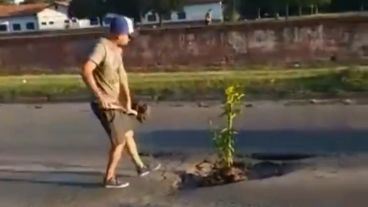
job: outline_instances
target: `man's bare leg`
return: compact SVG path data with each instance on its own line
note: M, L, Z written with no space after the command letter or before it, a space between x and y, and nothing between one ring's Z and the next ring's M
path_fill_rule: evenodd
M127 140L126 146L125 146L128 151L129 154L136 166L138 175L142 177L148 175L151 171L155 171L159 169L161 166L161 164L159 163L154 164L156 165L150 165L146 166L142 161L138 153L137 146L134 137L134 132L132 131L128 131L130 132L126 134L126 142Z
M134 139L134 132L132 131L128 131L126 134L126 146L125 146L134 163L135 163L137 167L141 168L145 167L145 166L140 157L138 153L137 147L136 143Z
M122 155L122 151L124 150L126 143L126 141L123 142L123 143L116 146L112 146L109 153L109 158L107 167L106 172L105 181L115 178L116 174L116 169L118 164L120 160Z

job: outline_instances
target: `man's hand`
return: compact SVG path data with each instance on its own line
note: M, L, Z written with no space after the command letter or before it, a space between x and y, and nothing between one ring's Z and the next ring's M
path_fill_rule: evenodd
M101 105L102 108L105 109L117 109L119 108L119 104L118 106L117 101L106 95L100 95L99 97L99 101ZM122 108L121 106L120 108Z
M137 116L138 114L138 112L137 111L130 108L131 109L127 109L126 113L129 115L132 115Z

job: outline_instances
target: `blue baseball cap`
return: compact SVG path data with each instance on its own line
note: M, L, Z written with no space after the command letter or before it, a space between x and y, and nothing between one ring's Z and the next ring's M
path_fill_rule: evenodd
M133 22L130 18L124 16L120 16L118 17L114 17L111 19L110 26L110 33L119 35L122 34L128 35L132 35L134 31L134 27Z

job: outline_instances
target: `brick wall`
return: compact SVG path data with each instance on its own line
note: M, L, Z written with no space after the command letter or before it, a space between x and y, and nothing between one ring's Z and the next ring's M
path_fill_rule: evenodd
M183 68L187 70L194 69L205 66L260 65L283 65L298 62L306 64L316 62L331 62L331 60L339 62L366 63L368 59L368 17L362 16L352 16L341 18L312 18L303 20L259 22L224 25L216 25L207 27L199 26L187 28L183 27L162 29L146 29L141 31L141 35L125 50L125 61L128 69L132 71L156 71L162 69L172 69ZM100 30L91 32L45 33L34 35L0 36L0 73L20 73L49 72L53 73L76 72L97 39L104 32Z

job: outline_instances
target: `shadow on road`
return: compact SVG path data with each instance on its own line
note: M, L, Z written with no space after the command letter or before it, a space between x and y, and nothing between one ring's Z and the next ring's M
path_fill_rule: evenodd
M7 182L22 183L41 184L53 185L64 186L74 187L89 188L97 188L101 187L101 183L82 182L63 181L55 181L37 180L30 179L12 178L0 178L0 182Z
M285 154L287 153L281 154L283 153L254 153L249 156L249 157L253 159L260 160L268 161L273 160L282 161L286 161L301 160L316 157L316 155L308 154L289 153ZM241 158L241 155L240 156Z
M250 167L250 168L247 174L248 180L256 180L265 179L273 177L278 177L283 176L298 170L301 167L300 164L286 163L282 163L264 162L260 162Z
M368 138L367 140L368 130L344 129L333 129L329 130L323 129L301 129L291 130L239 130L236 141L237 152L241 154L246 153L271 153L275 154L279 153L288 154L305 154L320 155L342 153L364 153L368 152ZM212 134L207 130L160 130L147 133L141 133L139 137L141 146L144 151L155 152L159 151L189 153L194 153L205 150L209 151L212 150Z
M87 188L100 188L103 175L103 173L97 172L65 172L61 171L55 172L44 172L28 171L24 171L0 170L0 173L12 173L12 177L0 176L0 182L17 183L41 184L74 187ZM126 178L131 177L130 175L120 174L117 176ZM17 178L21 176L23 178Z

